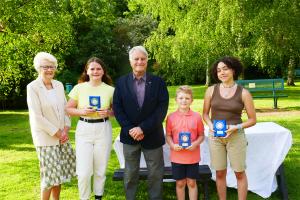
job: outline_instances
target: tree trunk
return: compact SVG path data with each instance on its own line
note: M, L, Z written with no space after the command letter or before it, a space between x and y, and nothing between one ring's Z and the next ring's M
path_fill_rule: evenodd
M205 86L209 86L210 84L210 76L209 71L210 73L209 66L209 59L207 54L206 65L206 81Z
M293 56L291 56L289 60L288 67L287 81L287 85L290 86L295 86L294 80L295 72L295 60Z

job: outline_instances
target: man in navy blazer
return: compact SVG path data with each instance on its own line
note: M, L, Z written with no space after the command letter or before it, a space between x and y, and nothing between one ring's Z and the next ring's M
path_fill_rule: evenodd
M123 150L125 162L124 187L127 200L134 200L136 193L139 179L138 175L141 152L143 152L149 173L148 178L148 187L149 199L154 200L162 200L162 182L164 170L164 165L162 145L165 144L164 132L162 123L166 115L168 109L169 97L166 85L162 79L147 72L148 53L143 46L135 46L129 52L129 59L133 72L119 78L116 84L113 100L113 108L115 116L121 127L120 140L123 144Z

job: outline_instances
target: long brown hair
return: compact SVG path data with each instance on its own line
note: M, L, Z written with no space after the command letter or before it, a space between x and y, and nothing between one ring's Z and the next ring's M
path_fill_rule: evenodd
M80 77L78 81L78 83L87 82L89 81L89 76L87 75L87 71L90 63L95 62L101 65L102 69L103 69L104 73L102 77L102 82L104 82L109 85L112 85L112 80L111 78L107 73L106 67L104 62L100 59L96 57L93 57L89 59L86 64L83 72Z

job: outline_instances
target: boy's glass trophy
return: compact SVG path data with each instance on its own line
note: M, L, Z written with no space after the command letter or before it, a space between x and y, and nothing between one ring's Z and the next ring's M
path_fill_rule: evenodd
M213 120L214 136L215 137L225 137L226 135L226 120Z
M191 133L189 132L180 132L179 135L179 145L184 148L186 148L190 146L191 146Z
M90 107L91 107L96 110L100 110L101 106L101 100L100 96L89 96L89 101Z

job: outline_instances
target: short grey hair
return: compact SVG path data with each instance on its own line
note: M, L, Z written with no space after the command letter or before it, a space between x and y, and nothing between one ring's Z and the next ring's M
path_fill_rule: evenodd
M143 53L147 58L148 61L148 53L144 47L142 46L134 46L134 47L130 49L129 54L129 59L130 61L133 60L132 55L135 51L138 51Z
M49 53L45 52L39 52L39 54L38 52L34 58L34 67L38 73L39 71L41 66L41 62L44 60L46 60L52 63L53 63L53 64L57 69L58 63L57 65L57 60L54 56Z

